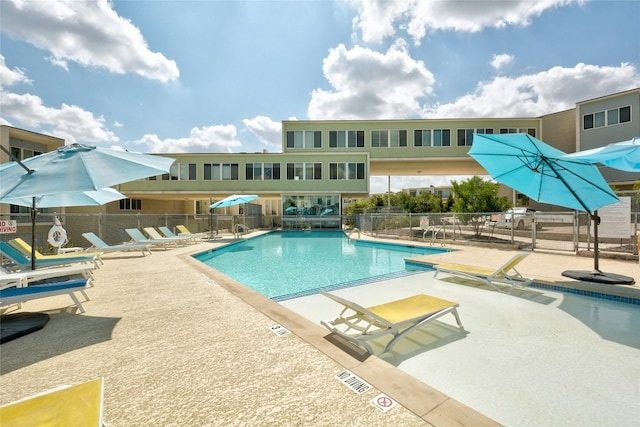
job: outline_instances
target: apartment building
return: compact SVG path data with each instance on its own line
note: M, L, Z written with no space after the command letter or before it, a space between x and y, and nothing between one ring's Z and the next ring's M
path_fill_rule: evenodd
M487 174L467 153L473 142L473 133L528 133L565 152L578 151L628 139L640 134L640 88L577 103L576 108L539 117L454 119L282 121L282 153L167 153L162 155L176 159L170 173L119 185L117 189L130 198L99 207L67 208L67 211L80 212L189 214L197 217L209 215L209 204L235 193L256 194L260 197L251 208L254 214L280 216L285 221L303 216L325 221L340 215L344 202L369 196L370 176L411 176L482 175ZM0 143L20 159L51 150L65 143L61 139L3 125L0 129ZM603 173L611 183L619 187L631 186L639 175L604 169ZM0 213L18 212L20 208L0 204ZM242 207L227 208L224 213L237 214ZM2 152L0 160L5 163L10 158Z

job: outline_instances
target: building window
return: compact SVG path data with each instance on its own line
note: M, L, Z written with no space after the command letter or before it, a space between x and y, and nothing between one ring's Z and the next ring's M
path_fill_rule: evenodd
M340 215L340 196L336 195L291 195L282 197L282 212L283 216L316 216L323 217Z
M237 163L217 164L219 163L208 164L204 164L203 175L203 179L207 181L210 180L216 181L223 180L239 180L239 167Z
M321 131L287 131L286 136L286 148L322 148L322 135Z
M534 128L500 128L499 134L503 134L524 133L525 133L533 137L536 137L536 129Z
M140 199L122 199L119 201L120 205L120 210L141 210L142 208L142 200Z
M246 180L280 180L280 163L247 163L245 168Z
M386 148L391 147L407 147L407 130L373 130L371 133L371 147L382 147Z
M618 125L616 124L626 123L631 121L631 106L622 107L583 115L583 128L584 130L607 126Z
M36 151L29 149L28 149L17 147L12 146L10 149L12 156L19 160L23 160L42 154L42 152ZM13 160L13 158L10 159Z
M364 131L329 131L329 148L364 148Z
M458 129L457 134L457 140L458 138L457 145L460 146L471 146L473 143L473 137L474 133L483 134L493 134L493 128L471 128L469 129Z
M434 129L430 130L414 130L414 146L418 147L421 146L425 147L438 146L451 146L451 140L450 129Z
M196 163L173 163L170 168L170 173L162 175L162 180L173 180L192 181L196 180Z
M429 130L415 130L414 133L414 146L417 147L423 146L427 147L431 146L431 131Z
M304 163L287 163L287 180L322 180L322 163L318 163L310 162Z
M357 163L329 163L329 180L365 180L365 163Z
M433 146L447 146L447 147L451 145L451 138L449 129L433 129Z

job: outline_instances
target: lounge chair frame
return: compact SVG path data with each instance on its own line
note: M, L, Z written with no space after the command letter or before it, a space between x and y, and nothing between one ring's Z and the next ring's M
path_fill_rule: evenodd
M92 245L89 249L94 248L104 253L118 252L125 251L140 250L144 257L148 251L149 255L153 254L150 249L151 244L130 242L114 245L109 245L105 242L93 232L86 232L81 235Z
M146 227L142 230L152 239L163 240L176 242L176 244L182 244L186 245L192 241L192 237L182 236L169 236L163 235L157 230L153 227Z
M329 330L354 345L364 349L371 354L375 354L369 341L391 334L393 338L388 342L380 354L386 354L400 340L413 331L438 318L450 313L454 316L457 324L460 329L464 330L457 309L460 304L424 294L415 295L410 297L367 308L361 306L356 303L327 292L322 291L321 294L333 300L344 307L336 319L329 321L321 321L320 323ZM413 306L415 308L409 311L406 317L389 315L386 318L377 313L383 312L392 313L396 311L401 314L403 307ZM415 307L421 307L417 311Z
M27 301L44 298L57 295L68 294L82 314L86 311L74 292L81 292L87 301L90 300L84 290L90 285L90 279L77 279L40 285L4 289L0 290L0 305L3 306L14 304L19 304Z
M156 247L161 247L167 249L168 245L178 246L178 241L171 239L150 239L144 236L144 234L139 229L135 228L129 228L124 231L132 238L132 242L145 244L149 244Z
M35 256L37 261L46 260L62 259L71 257L84 256L90 257L95 257L97 262L104 264L101 257L102 252L98 251L92 252L72 252L60 254L49 255L45 255L41 253L37 250L35 250ZM9 241L9 244L18 250L22 252L25 256L30 257L32 252L32 247L26 242L20 238L16 238Z
M37 268L58 266L79 263L92 263L93 267L98 269L98 262L95 256L79 255L71 255L64 257L59 257L43 259L36 258L36 266ZM0 241L0 253L14 263L21 270L31 270L31 260L22 254L22 253L6 242Z
M81 275L85 278L89 279L93 279L93 267L88 264L76 264L74 265L48 268L15 272L6 271L4 268L0 268L0 289L11 287L25 287L34 282L48 279L66 277L70 276Z
M521 252L514 256L501 266L494 270L478 267L449 263L433 265L436 270L434 278L440 273L447 273L451 275L458 276L485 283L500 292L506 292L498 285L509 286L508 294L512 293L514 289L528 287L535 279L524 277L515 267L530 253L526 252Z

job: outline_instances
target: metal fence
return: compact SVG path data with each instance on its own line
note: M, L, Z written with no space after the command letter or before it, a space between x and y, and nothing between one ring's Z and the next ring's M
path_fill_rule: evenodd
M253 215L215 215L198 217L182 214L114 214L40 213L37 217L35 228L35 247L42 252L51 253L54 249L48 243L48 234L53 224L55 216L59 218L66 232L68 241L67 246L88 247L89 243L81 234L87 232L93 232L109 244L116 244L131 240L124 229L165 226L176 232L176 225L184 225L193 233L206 231L219 232L232 232L234 224L243 224L251 229L262 228L262 217ZM16 220L18 224L17 233L5 234L0 234L0 239L5 241L19 237L28 242L32 240L32 222L29 214L11 214L10 219Z
M435 245L445 245L451 243L485 243L510 245L525 249L543 249L573 252L593 249L593 236L591 230L591 218L587 213L569 212L536 212L528 214L523 226L519 228L517 222L504 223L502 213L475 213L471 214L433 213L414 214L408 213L364 213L347 218L345 222L359 231L373 236L425 241ZM632 255L638 255L637 245L640 226L640 212L632 212L628 238L599 238L599 247L601 251Z
M503 214L494 212L469 214L435 213L414 214L398 212L366 213L350 216L334 216L330 218L308 217L289 218L273 215L213 215L197 217L184 214L83 214L70 213L57 214L66 231L69 242L66 246L88 247L89 243L82 237L82 233L92 231L109 244L115 244L130 240L124 229L165 226L173 230L182 223L193 232L232 232L234 224L244 224L250 229L353 229L374 236L427 242L433 245L445 245L455 243L509 245L525 249L545 249L572 252L593 249L593 236L590 230L591 219L586 213L568 212L536 212L528 214L520 230L514 220L507 226L501 220ZM629 238L599 238L600 251L637 256L637 242L640 235L640 212L632 212ZM40 213L37 218L35 233L35 245L39 251L50 253L54 250L47 242L48 233L54 222L54 213ZM0 239L4 241L19 237L31 243L31 220L29 214L11 214L11 219L18 220L18 233L0 234Z

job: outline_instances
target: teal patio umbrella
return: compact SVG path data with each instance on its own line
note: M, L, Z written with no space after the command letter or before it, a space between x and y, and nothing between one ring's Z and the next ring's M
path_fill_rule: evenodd
M258 199L258 195L242 195L234 194L210 205L210 229L212 229L212 215L213 209L227 207L250 202ZM216 224L216 228L218 227Z
M565 158L565 153L525 133L513 134L474 134L472 147L468 154L472 157L497 181L512 188L538 202L547 203L587 212L595 222L594 271L590 273L590 280L610 283L620 281L627 283L627 277L600 272L598 258L597 209L620 201L596 167L584 161Z
M127 196L110 187L98 190L71 192L63 192L56 194L44 195L35 197L36 201L36 207L41 208L66 207L73 206L99 206L114 201L127 198ZM2 200L2 202L21 206L32 207L33 201L33 197L23 197L19 198L7 198Z
M240 195L234 194L223 199L210 205L210 209L222 208L250 202L258 199L258 195Z
M601 147L582 151L565 155L565 159L570 159L581 160L590 163L599 163L611 168L629 172L640 172L640 137L635 137L630 140L614 143Z
M63 201L65 192L69 197L68 206L81 206L86 204L78 199L87 195L82 192L109 191L104 189L118 184L168 172L175 159L119 150L114 150L74 143L21 161L17 159L0 166L0 203L9 203L31 197L32 241L32 269L35 269L35 227L39 197L54 200L57 195Z

